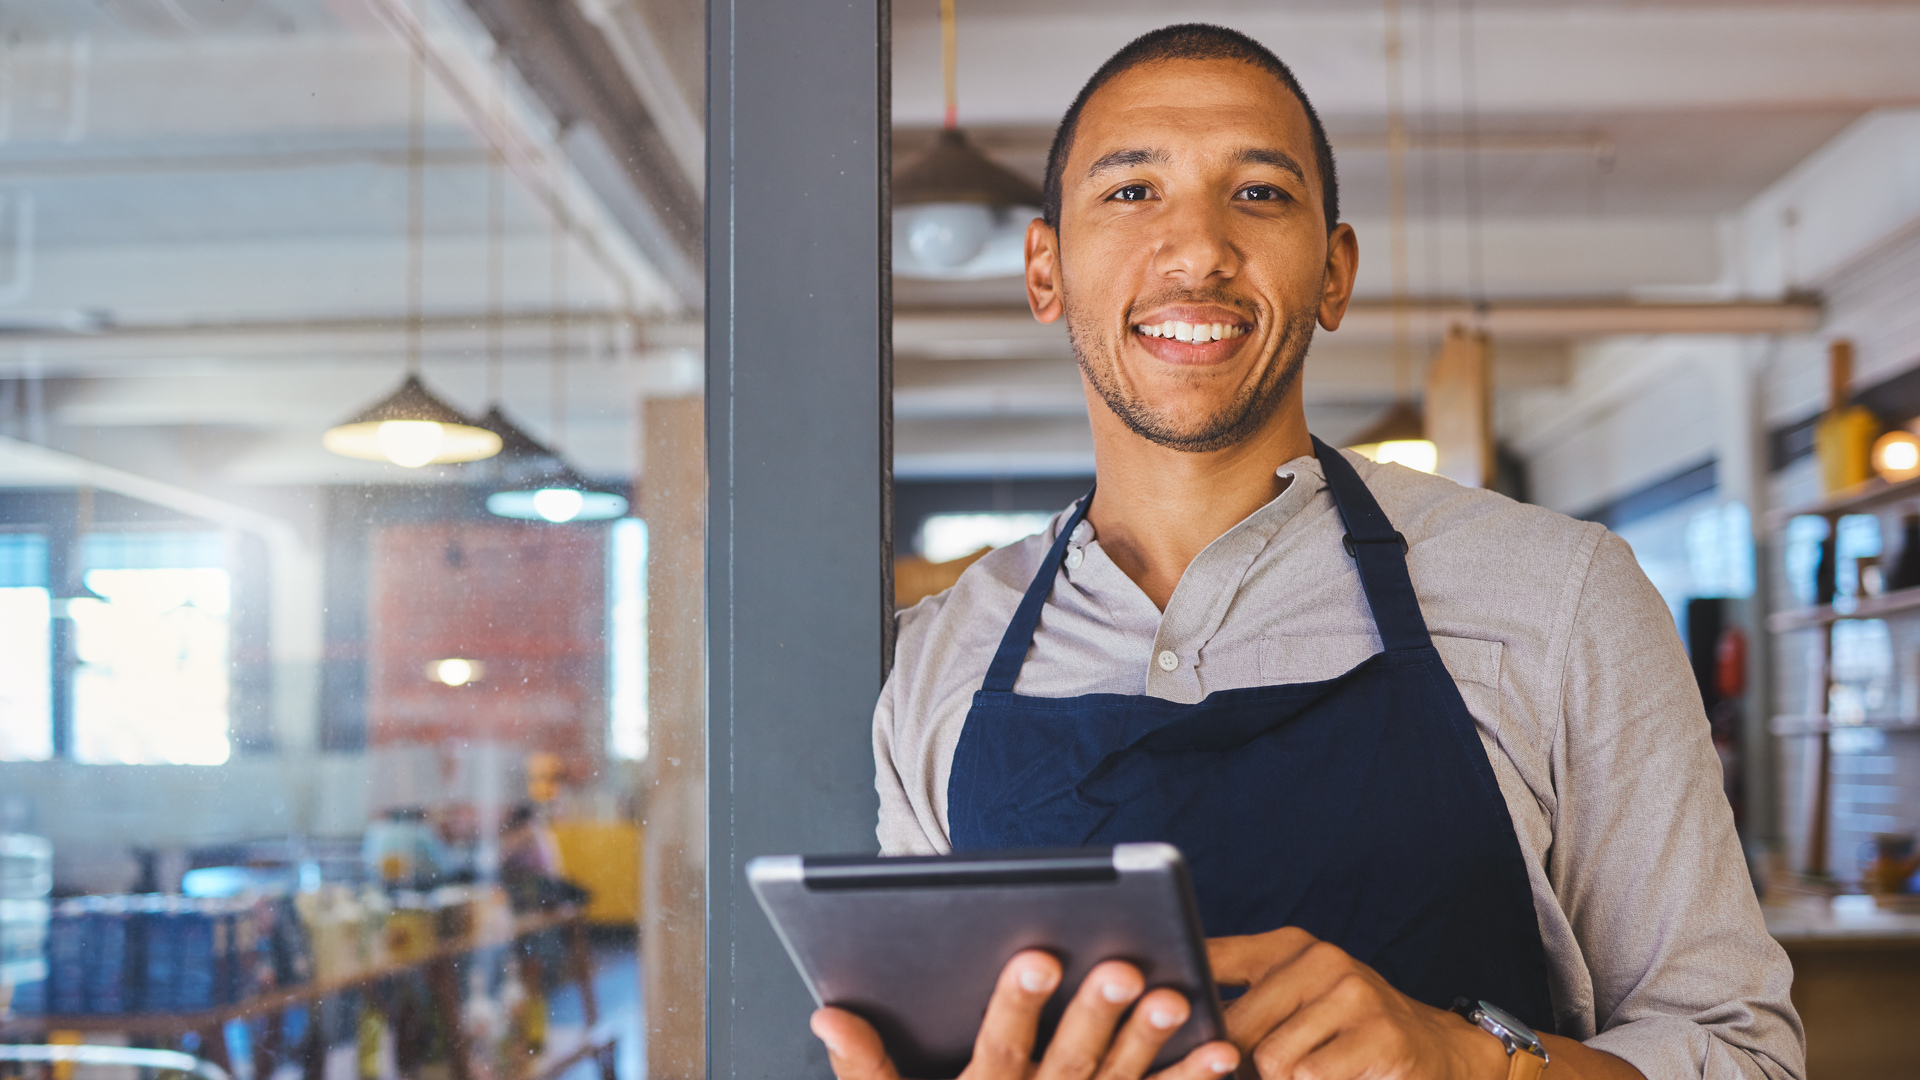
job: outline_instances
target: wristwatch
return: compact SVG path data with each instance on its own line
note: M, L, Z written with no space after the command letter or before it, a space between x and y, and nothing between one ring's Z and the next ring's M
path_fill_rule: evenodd
M1453 1003L1451 1010L1470 1022L1500 1039L1509 1057L1507 1080L1538 1080L1549 1063L1549 1056L1541 1039L1529 1026L1491 1003L1458 998Z

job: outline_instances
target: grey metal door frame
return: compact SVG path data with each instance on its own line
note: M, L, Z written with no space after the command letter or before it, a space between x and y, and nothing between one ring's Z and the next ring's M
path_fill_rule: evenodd
M707 586L708 710L707 1068L714 1078L826 1075L825 1054L804 1026L811 1001L744 883L741 867L756 854L873 850L876 807L868 726L891 647L891 326L887 208L890 47L887 0L709 0L706 304L708 488Z

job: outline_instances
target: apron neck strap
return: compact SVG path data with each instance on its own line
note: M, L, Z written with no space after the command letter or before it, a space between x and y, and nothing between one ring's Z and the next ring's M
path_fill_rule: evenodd
M1406 561L1407 541L1393 526L1352 465L1337 451L1314 436L1311 441L1338 511L1348 531L1342 541L1348 555L1353 558L1384 649L1393 650L1429 647L1431 639L1411 583Z
M1061 528L1059 535L1026 592L1002 639L982 686L983 691L1011 693L1030 647L1044 605L1050 594L1072 536L1089 509L1095 489L1090 488Z
M1353 468L1340 453L1315 437L1312 443L1339 513L1348 530L1342 541L1356 565L1384 650L1423 648L1432 644L1412 586L1405 559L1406 543ZM988 670L982 689L988 692L1011 693L1029 651L1045 602L1049 597L1075 530L1087 514L1094 492L1091 488L1066 520L1046 558L1027 589Z

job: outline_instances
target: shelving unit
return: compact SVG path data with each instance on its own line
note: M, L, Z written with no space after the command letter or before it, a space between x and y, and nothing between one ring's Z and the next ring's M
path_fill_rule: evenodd
M1859 598L1851 609L1844 611L1832 606L1825 606L1777 612L1768 617L1769 628L1775 632L1830 625L1836 622L1853 619L1876 619L1911 611L1920 611L1920 586L1879 595ZM1843 513L1853 513L1858 511L1848 510ZM1914 495L1920 498L1920 490Z
M374 965L345 977L290 986L226 1006L195 1013L146 1013L95 1015L24 1014L0 1020L0 1038L14 1041L55 1032L107 1033L169 1040L193 1033L201 1039L201 1056L232 1073L225 1051L224 1025L234 1019L281 1018L288 1009L312 1006L347 992L370 987L388 979L415 973L424 974L436 1009L453 1022L447 1025L451 1080L470 1080L455 963L458 958L481 949L504 946L547 930L562 930L567 938L567 979L579 984L588 1030L550 1045L539 1058L526 1062L515 1080L550 1080L572 1065L592 1057L601 1063L603 1080L614 1080L611 1069L612 1033L599 1024L583 915L578 909L569 908L518 916L509 932L501 934L474 933L440 943L414 957ZM321 1080L320 1024L308 1023L308 1044L295 1049L304 1066L304 1080ZM281 1049L268 1038L255 1047L255 1075L266 1075L271 1069L271 1057ZM268 1032L278 1032L279 1022L268 1025Z
M1766 515L1768 530L1779 531L1793 518L1803 516L1819 516L1832 518L1875 510L1907 500L1920 500L1920 476L1892 484L1876 478L1834 494L1817 502L1774 511Z
M1810 885L1831 888L1834 878L1828 847L1832 811L1833 735L1836 731L1920 732L1920 716L1890 715L1837 723L1823 712L1815 715L1781 715L1773 718L1769 728L1774 735L1816 739L1812 790L1809 794L1807 855L1801 869ZM1774 635L1810 631L1819 633L1820 667L1819 701L1824 709L1834 686L1833 669L1834 625L1848 620L1891 619L1920 615L1920 586L1882 594L1840 599L1829 605L1776 611L1767 616L1766 625ZM1898 508L1920 509L1920 477L1892 483L1875 479L1811 503L1775 511L1764 518L1770 531L1780 533L1795 517L1818 516L1827 522L1830 537L1844 515L1881 513ZM1882 523L1883 538L1889 532Z

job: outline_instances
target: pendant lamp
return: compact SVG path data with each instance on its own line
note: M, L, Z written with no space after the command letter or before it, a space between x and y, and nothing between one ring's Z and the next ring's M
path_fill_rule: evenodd
M497 516L525 520L542 520L554 523L605 520L625 515L629 504L624 496L587 482L559 456L524 432L496 404L478 423L499 436L502 450L489 464L493 474L489 485L498 488L485 500L489 511Z
M328 430L323 437L324 448L339 455L366 460L384 460L410 469L430 464L468 462L487 458L501 452L500 436L476 424L429 392L416 375L409 374L395 393L361 413Z
M1024 267L1024 238L1028 222L1041 215L1042 191L1029 180L992 160L973 145L957 125L955 0L942 0L943 71L946 97L945 124L934 146L901 169L893 181L893 271L902 277L942 280L962 280L1019 275Z
M1404 400L1397 403L1378 421L1352 440L1347 448L1371 460L1382 463L1395 462L1425 473L1434 473L1439 465L1436 445L1426 437L1424 419L1420 408Z
M407 234L407 305L406 376L397 392L323 434L323 447L336 454L364 460L387 461L407 468L481 460L500 452L500 437L478 426L427 390L420 379L424 273L424 121L425 69L419 54L410 52L410 93Z
M1434 473L1438 468L1438 446L1428 438L1423 410L1409 400L1411 365L1407 304L1408 290L1407 227L1404 157L1406 143L1402 94L1402 55L1397 4L1389 4L1386 30L1391 271L1394 312L1393 341L1393 364L1396 402L1382 417L1349 442L1348 449L1379 463L1398 463L1421 472Z

